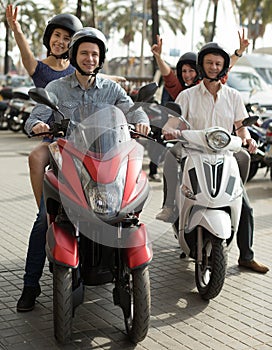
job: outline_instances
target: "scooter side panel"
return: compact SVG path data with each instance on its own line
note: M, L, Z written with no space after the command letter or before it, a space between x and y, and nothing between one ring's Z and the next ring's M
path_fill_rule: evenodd
M125 248L125 255L127 266L131 269L135 269L147 264L151 261L153 256L153 252L151 243L147 242L147 235L145 225L141 224L138 229L139 230L134 231L130 238L129 243L128 242L129 248Z
M222 210L212 210L201 208L192 214L189 219L188 226L186 229L185 234L190 232L197 226L201 226L214 235L222 239L228 239L231 235L232 230L231 229L231 220L229 214Z
M72 267L74 268L78 266L79 261L77 241L75 237L70 233L63 228L58 225L54 222L49 226L47 233L46 251L49 261L58 263L59 264Z

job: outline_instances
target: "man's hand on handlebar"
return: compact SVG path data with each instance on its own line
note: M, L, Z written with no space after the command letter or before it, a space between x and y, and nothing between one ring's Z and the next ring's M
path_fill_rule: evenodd
M256 153L258 148L257 144L255 140L251 138L247 139L243 139L243 145L247 146L249 153L254 154Z
M44 133L48 132L49 133L50 129L49 125L43 122L41 122L37 123L32 129L32 132L35 134ZM43 138L45 135L46 134L43 134ZM50 134L48 134L49 137Z
M150 133L151 129L149 125L147 124L139 124L141 123L137 124L136 123L135 128L136 132L140 133L146 136Z
M179 129L169 128L171 127L167 128L169 127L162 129L162 133L165 139L168 140L176 139L180 138L181 134L181 131Z

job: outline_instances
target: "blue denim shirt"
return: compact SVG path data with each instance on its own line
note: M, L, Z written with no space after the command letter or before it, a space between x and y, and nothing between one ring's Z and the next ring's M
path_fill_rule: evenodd
M85 117L87 117L100 109L104 108L108 105L114 105L121 109L126 116L129 123L141 123L150 125L148 117L142 109L140 108L133 112L129 112L130 107L133 106L133 102L124 89L117 83L99 76L97 74L94 84L86 90L81 87L74 73L70 75L51 82L47 85L45 89L64 114L65 118L77 121L81 121L74 119L81 118L82 120L82 112L80 118L77 114L78 110L84 111ZM57 112L42 104L39 104L35 106L25 124L25 129L28 134L31 134L33 126L41 121L50 125L52 120L59 121L62 119L61 115Z

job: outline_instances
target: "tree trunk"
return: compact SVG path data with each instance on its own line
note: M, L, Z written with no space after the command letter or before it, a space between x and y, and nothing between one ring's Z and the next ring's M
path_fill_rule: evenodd
M81 21L82 11L82 0L77 0L77 6L76 15Z
M210 41L212 42L214 38L216 29L217 12L218 8L218 0L215 0L214 3L214 11L213 20L212 29Z
M96 8L96 0L91 0L92 16L92 26L95 28L97 28L97 23Z
M151 0L152 18L152 42L155 43L156 43L156 36L159 35L159 23L158 4L158 0ZM156 68L156 62L154 57L153 59L153 75L155 74Z
M8 54L9 48L9 26L6 20L4 22L6 31L5 42L5 48L4 65L4 74L7 74L9 71L9 58Z

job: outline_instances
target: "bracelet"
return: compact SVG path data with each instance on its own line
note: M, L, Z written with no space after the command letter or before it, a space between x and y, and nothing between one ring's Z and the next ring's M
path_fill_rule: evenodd
M234 53L236 57L237 56L238 57L243 57L241 56L243 55L238 53L238 49L236 49Z

